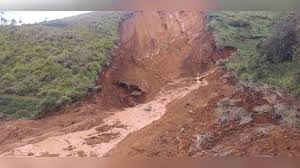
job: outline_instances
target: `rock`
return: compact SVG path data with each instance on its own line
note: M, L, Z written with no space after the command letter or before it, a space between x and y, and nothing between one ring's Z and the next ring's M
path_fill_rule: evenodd
M195 113L191 108L188 112L192 114L196 114Z
M2 121L9 120L11 118L9 116L5 114L0 112L0 121Z
M232 78L233 76L229 73L224 74L221 78L223 80L228 80Z
M180 131L182 134L185 130L185 128L181 128Z
M5 117L5 115L4 114L0 112L0 120L4 119Z
M150 105L146 107L145 106L144 111L151 111L152 109L152 107Z
M31 152L30 152L26 155L29 156L34 156L35 154Z
M89 91L94 92L100 92L102 90L102 86L98 85L99 86L94 86L89 88Z
M247 116L243 116L240 118L240 122L239 125L242 125L247 124L253 121L253 118L249 115L245 115Z
M215 154L214 157L226 157L232 154L234 150L233 149L230 149L222 151L217 151L219 152Z
M270 89L271 88L268 84L264 84L263 87L265 89Z
M270 134L270 133L274 127L273 125L268 125L270 126L263 126L256 129L256 133L262 136Z
M229 21L229 25L235 27L243 27L241 28L246 27L250 26L250 23L248 21L238 20L234 20L230 22Z
M270 103L273 104L277 104L277 95L273 94L264 94L263 99L267 100L269 104Z
M227 97L219 101L217 105L220 106L227 107L232 106L236 105L234 104L236 103L229 98Z
M208 133L200 134L193 136L197 139L191 144L189 151L191 153L198 153L196 152L211 148L211 146L214 140L214 135L210 132L206 132Z
M17 88L13 87L9 87L9 88L4 89L4 93L7 94L16 94L17 92Z
M271 106L269 105L264 105L260 106L257 106L253 108L253 111L259 113L269 113L273 111L275 109Z
M131 96L142 96L143 93L140 91L133 91L132 93L131 91Z

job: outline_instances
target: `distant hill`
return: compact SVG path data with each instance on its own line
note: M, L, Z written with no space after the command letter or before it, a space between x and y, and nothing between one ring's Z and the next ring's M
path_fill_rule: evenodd
M87 94L88 90L95 86L95 81L101 68L106 62L109 50L115 46L118 39L118 25L124 13L118 12L94 12L90 13L31 25L13 26L0 26L0 33L0 114L18 118L23 117L30 118L38 116L44 113L58 109L64 105L80 99Z

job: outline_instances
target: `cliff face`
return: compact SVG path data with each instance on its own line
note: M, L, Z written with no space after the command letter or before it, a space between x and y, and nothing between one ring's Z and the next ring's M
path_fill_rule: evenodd
M126 105L133 106L138 103L145 101L151 100L164 84L180 77L190 77L206 71L214 64L216 60L229 56L231 52L228 50L221 52L216 49L212 35L206 31L205 18L203 13L199 12L136 12L122 23L120 27L120 46L114 52L111 68L107 69L101 82L106 93L106 98L110 97L109 102L111 99L114 104Z

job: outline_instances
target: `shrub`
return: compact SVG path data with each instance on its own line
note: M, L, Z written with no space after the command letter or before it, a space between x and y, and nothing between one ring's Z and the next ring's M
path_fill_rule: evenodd
M47 97L43 99L40 103L39 107L39 111L41 111L41 113L45 113L56 110L61 107L61 105L58 99L60 98L58 97L47 96Z
M279 115L281 118L281 122L286 125L290 127L293 127L300 128L300 112L293 108L285 105L279 104L275 106L275 114Z
M242 107L235 105L235 100L232 100L228 98L224 98L218 102L217 107L215 110L215 113L217 118L217 122L221 124L221 125L225 125L232 122L239 122L240 125L246 124L252 121L252 118L250 114Z
M294 20L290 20L290 19L285 18L280 20L275 24L274 29L271 36L267 39L260 42L257 47L259 52L262 57L257 57L263 59L263 63L265 61L272 63L277 64L281 63L285 61L292 61L294 52L294 47L297 43L298 42L296 29L296 24Z
M0 110L2 113L11 115L13 117L22 117L29 118L33 117L37 112L38 114L38 108L40 100L40 99L32 97L19 96L1 95L0 96Z
M296 47L298 48L294 56L294 58L296 65L300 65L300 49L299 48L300 46ZM297 67L294 74L294 79L297 84L300 84L300 68Z

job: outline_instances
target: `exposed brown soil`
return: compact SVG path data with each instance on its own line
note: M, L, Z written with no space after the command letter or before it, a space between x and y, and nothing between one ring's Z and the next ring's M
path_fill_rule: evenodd
M102 85L102 91L60 111L38 120L19 120L0 123L0 154L6 156L42 156L93 157L97 156L128 157L188 157L231 156L300 156L300 133L298 129L289 128L283 125L280 118L272 113L256 113L253 108L263 105L274 105L280 103L288 104L299 108L299 101L287 94L270 89L242 84L225 70L215 65L217 60L228 57L233 52L232 48L219 51L216 47L212 35L206 31L205 17L202 12L135 12L122 21L120 28L120 46L113 51L109 66L105 68L99 78L98 83ZM224 97L234 101L234 106L224 113L229 117L217 116L215 111L221 101ZM231 113L232 110L245 110L241 113Z
M107 104L113 103L113 105L126 106L132 106L147 101L152 100L154 97L166 83L178 78L195 76L204 72L214 65L215 61L221 58L225 58L229 55L231 50L217 51L214 43L213 36L205 31L205 23L204 14L199 12L139 12L124 21L120 28L122 33L120 41L121 45L119 49L115 50L112 57L112 66L106 69L103 73L103 78L99 81L104 87L103 95Z
M269 157L280 156L300 156L300 131L297 129L291 129L281 126L272 116L258 114L252 111L254 107L268 102L263 98L262 93L246 88L243 91L237 90L237 86L227 82L221 79L224 73L223 69L218 71L207 78L209 84L205 87L201 87L183 98L168 104L167 109L167 113L159 120L141 130L130 135L124 140L113 150L109 154L110 156L117 157L182 157L241 156ZM229 97L238 101L238 106L243 107L252 115L253 121L242 125L234 122L222 126L216 120L215 110L218 102L225 97ZM196 140L197 136L206 134L210 137L198 145ZM288 96L277 101L294 103L299 105L299 101L292 101Z

